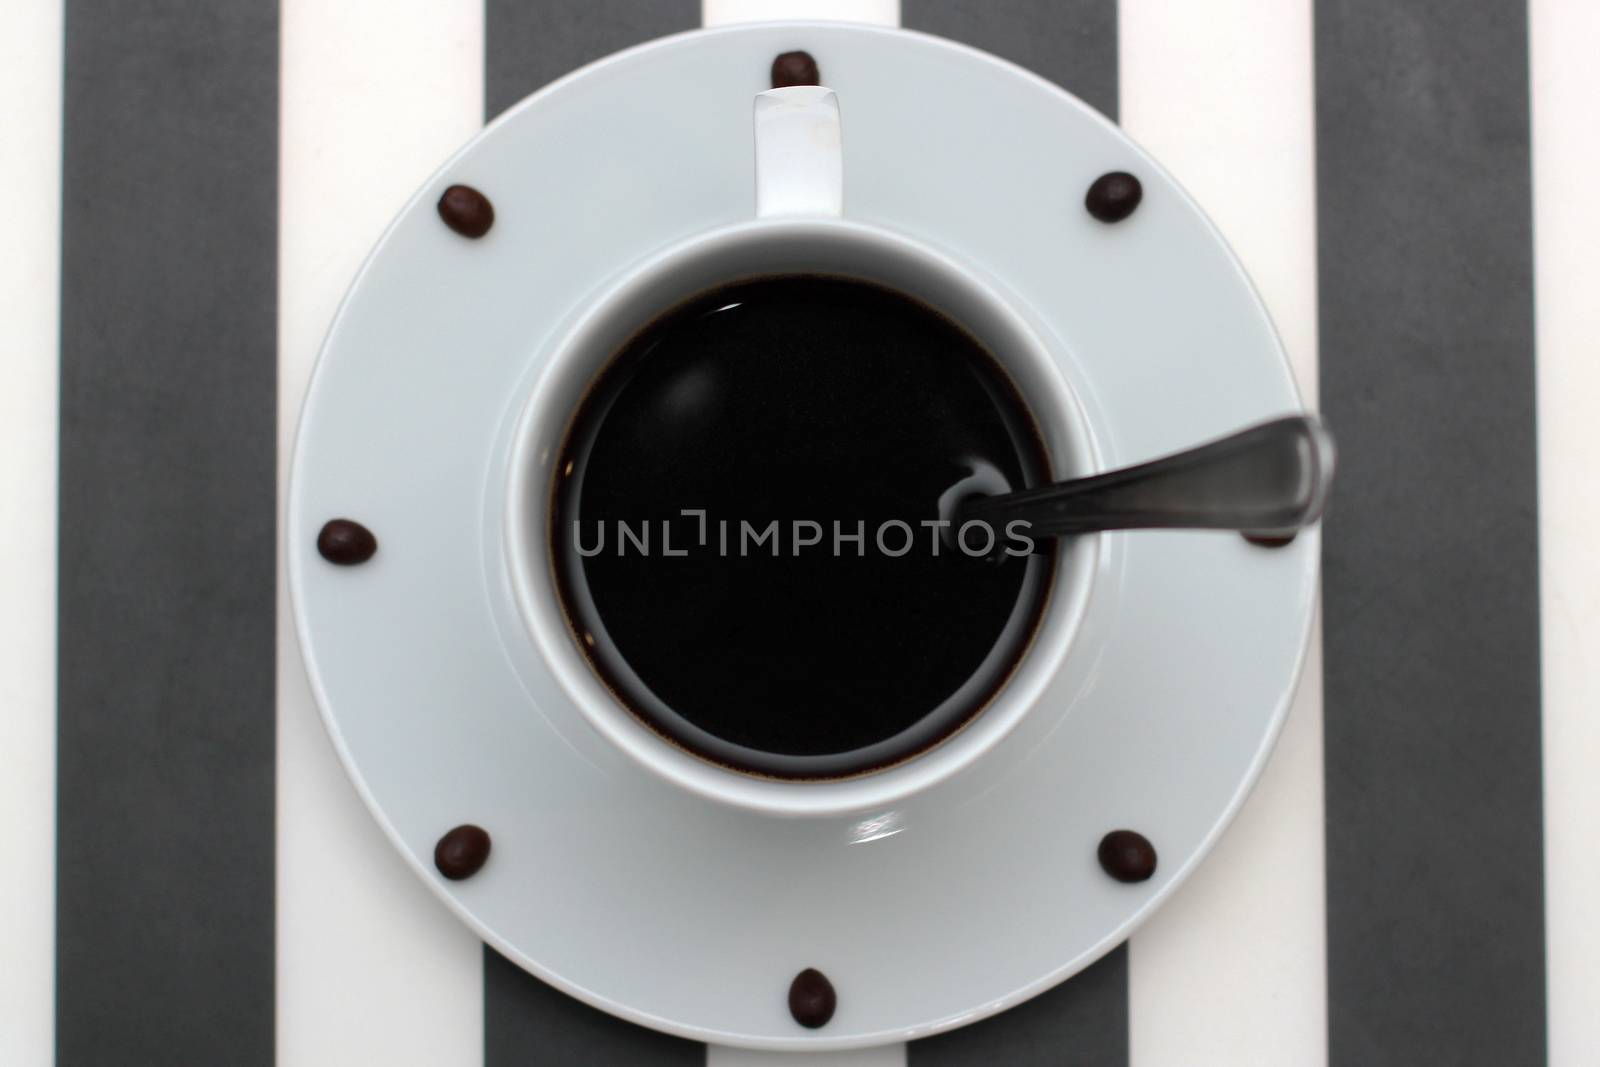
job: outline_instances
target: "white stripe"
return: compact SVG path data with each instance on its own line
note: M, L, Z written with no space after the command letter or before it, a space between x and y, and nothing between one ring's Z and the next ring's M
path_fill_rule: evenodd
M1542 651L1547 983L1550 1064L1554 1067L1586 1067L1600 1062L1600 927L1595 911L1600 895L1600 632L1600 553L1594 545L1600 514L1600 284L1600 128L1595 115L1600 99L1600 4L1556 0L1532 0L1529 13L1533 160Z
M54 971L58 365L63 3L59 0L0 5L0 184L10 202L5 254L0 257L0 550L0 856L6 857L0 883L0 1064L53 1063Z
M348 783L317 717L295 640L280 564L278 698L278 779L277 1018L278 1063L286 1065L383 1064L393 1067L479 1067L482 1061L483 1003L480 943L403 865ZM285 0L282 6L281 169L279 368L279 471L285 477L301 399L321 340L342 293L389 219L431 172L483 124L483 0Z
M838 20L896 26L900 24L900 0L702 0L702 24L709 27L741 22L787 19Z
M1326 1013L1320 622L1295 704L1267 771L1230 830L1194 877L1130 943L1131 1050L1134 1067L1313 1065L1326 1062ZM1314 405L1317 386L1317 345L1312 33L1311 0L1122 0L1119 11L1121 116L1124 128L1168 167L1215 220L1258 285L1284 340L1304 395Z

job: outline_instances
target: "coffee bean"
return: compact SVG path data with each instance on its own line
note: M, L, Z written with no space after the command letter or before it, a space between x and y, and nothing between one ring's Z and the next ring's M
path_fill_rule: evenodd
M1119 881L1130 883L1141 882L1150 878L1155 871L1157 863L1156 851L1148 839L1133 830L1116 830L1105 835L1098 848L1098 859L1105 872Z
M788 1001L791 1014L800 1025L814 1029L824 1026L833 1016L836 1006L836 993L830 981L817 969L807 968L795 977L790 988Z
M451 880L463 880L475 874L483 867L490 853L491 843L489 834L482 828L468 823L454 828L441 837L436 845L434 856L435 865L442 875Z
M340 565L354 565L366 562L374 555L378 547L376 538L367 528L352 520L344 519L332 519L322 527L317 540L318 551L327 561Z
M812 86L821 85L819 68L814 58L806 51L791 51L779 55L774 59L771 69L771 88L779 88L793 86Z
M1138 207L1142 199L1142 185L1136 177L1126 172L1116 171L1104 174L1091 184L1085 198L1085 207L1094 218L1106 223L1114 223L1127 219Z
M1294 541L1296 535L1292 533L1285 535L1262 535L1243 533L1244 539L1254 545L1267 548L1280 548L1288 545Z
M495 220L494 208L488 198L478 190L469 186L457 184L446 188L437 205L438 214L447 226L459 234L471 238L481 238L490 230Z

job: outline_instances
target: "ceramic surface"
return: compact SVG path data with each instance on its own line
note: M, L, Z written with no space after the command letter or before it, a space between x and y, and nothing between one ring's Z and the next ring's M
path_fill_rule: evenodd
M1046 683L1040 705L971 767L889 809L782 819L703 798L644 772L582 719L535 650L514 606L502 545L506 468L516 415L542 363L592 300L632 264L682 239L752 216L751 104L774 53L802 47L816 54L843 107L847 218L906 234L982 271L1049 348L1082 407L1098 464L1113 467L1181 448L1299 406L1288 367L1261 304L1223 241L1183 191L1110 123L1043 79L963 46L901 31L832 24L756 24L671 37L587 66L512 109L449 161L402 212L359 275L331 331L306 403L291 476L287 533L292 597L311 682L340 755L380 823L418 873L490 944L565 992L625 1018L700 1040L772 1048L851 1047L916 1037L997 1012L1073 974L1128 936L1209 850L1257 777L1288 708L1309 629L1316 587L1317 531L1276 552L1225 533L1137 532L1100 537L1093 590L1065 663ZM1143 831L1161 852L1156 877L1133 887L1106 879L1094 860L1100 835L1120 826ZM494 856L476 878L448 884L432 870L431 849L441 832L470 820L494 834ZM465 241L439 224L432 205L447 183L478 185L495 200L497 225L483 241ZM316 530L332 516L355 517L377 532L380 552L363 567L332 568L315 555ZM822 1031L802 1031L785 1008L787 984L805 966L826 971L840 994L837 1015ZM1137 172L1146 188L1139 212L1112 227L1083 212L1083 189L1109 169Z

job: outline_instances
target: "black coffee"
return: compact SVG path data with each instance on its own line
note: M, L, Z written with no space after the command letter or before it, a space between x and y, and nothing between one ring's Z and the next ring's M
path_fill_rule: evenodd
M660 318L628 343L593 384L572 423L557 470L551 535L560 596L578 644L618 699L655 731L702 757L752 772L788 778L838 777L898 762L939 742L970 720L1003 685L1029 642L1042 612L1053 562L1019 541L974 528L959 542L938 526L941 494L986 464L1015 488L1048 480L1048 464L1033 421L1009 380L975 338L924 305L877 286L835 278L786 276L748 281L706 293Z

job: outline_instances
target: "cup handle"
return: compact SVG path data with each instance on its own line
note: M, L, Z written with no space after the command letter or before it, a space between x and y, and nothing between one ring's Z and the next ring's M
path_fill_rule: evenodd
M842 215L843 198L841 137L838 98L833 90L818 86L793 86L761 92L754 99L756 215L762 218L786 216L837 217Z

